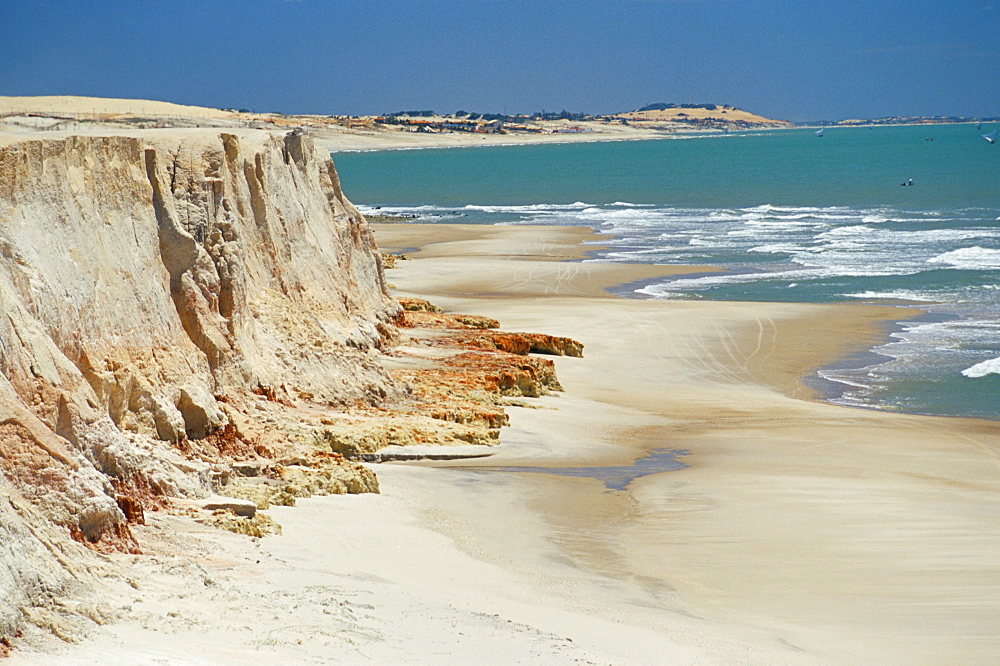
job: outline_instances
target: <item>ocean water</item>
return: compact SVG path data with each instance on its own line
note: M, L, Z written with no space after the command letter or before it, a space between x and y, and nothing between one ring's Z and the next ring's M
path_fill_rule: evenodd
M890 303L916 306L928 314L896 325L888 341L852 362L821 370L817 381L836 403L920 413L1000 418L1000 147L981 138L995 127L970 125L828 128L822 137L807 129L624 142L343 153L334 154L346 194L365 212L413 215L416 222L504 224L560 224L592 227L604 236L592 261L710 265L725 269L721 272L638 285L633 296L647 298L814 302Z

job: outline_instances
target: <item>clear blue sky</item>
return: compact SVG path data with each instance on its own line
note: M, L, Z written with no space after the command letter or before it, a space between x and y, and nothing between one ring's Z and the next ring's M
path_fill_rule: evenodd
M631 110L652 102L705 102L730 104L768 116L800 121L895 115L1000 116L1000 0L504 0L343 0L0 0L0 96L65 94L154 99L200 105L292 113L367 114L416 109L520 113L545 109L603 113Z

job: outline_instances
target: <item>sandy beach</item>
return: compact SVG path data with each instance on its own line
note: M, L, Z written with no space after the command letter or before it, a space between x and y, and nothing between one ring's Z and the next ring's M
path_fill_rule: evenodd
M795 646L785 659L910 663L981 662L997 647L996 614L1000 568L994 563L1000 536L990 517L997 510L997 423L901 415L843 408L810 400L800 378L878 334L880 322L900 315L879 307L634 301L594 298L586 301L551 292L564 275L562 265L515 262L477 275L504 275L499 288L517 297L477 299L485 285L472 281L465 295L440 277L458 249L437 269L430 258L407 267L407 290L449 295L447 306L465 311L486 307L510 328L537 329L576 337L587 344L587 359L560 362L559 371L570 397L589 401L573 417L549 426L565 439L585 441L602 432L613 447L644 451L657 447L685 450L688 469L640 478L628 487L628 513L611 510L602 529L580 516L581 501L535 503L585 565L606 574L644 581L650 592L692 614L762 629L775 643ZM514 425L544 432L545 412L524 412ZM600 266L583 264L583 279L592 285ZM595 502L611 501L598 482L592 482ZM379 229L380 242L390 246L393 229ZM611 409L619 412L608 421L590 419ZM431 248L447 254L449 242Z
M382 494L308 499L269 512L284 528L283 535L251 540L160 513L134 531L149 556L111 555L109 562L134 568L130 586L110 578L93 611L100 624L75 644L17 653L10 663L790 663L989 663L1000 648L1000 524L1000 426L995 422L915 416L845 408L820 402L801 379L884 333L885 322L901 317L894 307L640 300L611 296L606 289L676 269L567 262L587 250L588 231L562 228L375 225L381 249L409 254L386 274L397 294L426 298L450 311L495 316L505 328L573 337L586 345L584 358L555 361L564 392L509 409L511 422L489 458L376 465ZM634 464L652 451L675 451L683 469ZM624 490L609 490L605 479L635 476Z

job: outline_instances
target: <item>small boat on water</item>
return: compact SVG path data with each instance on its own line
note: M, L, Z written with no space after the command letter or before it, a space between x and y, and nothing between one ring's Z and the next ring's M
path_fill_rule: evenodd
M996 142L995 141L997 136L997 131L996 129L988 134L982 135L985 140L992 144Z
M817 131L816 132L816 136L821 137L824 135L824 128L823 130L822 128Z

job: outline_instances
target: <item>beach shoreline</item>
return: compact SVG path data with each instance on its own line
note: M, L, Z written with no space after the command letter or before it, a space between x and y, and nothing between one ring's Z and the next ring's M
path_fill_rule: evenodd
M255 541L171 517L156 517L136 535L153 556L110 556L121 566L131 566L137 591L109 582L105 603L130 606L86 639L55 653L62 663L180 660L232 663L292 659L303 663L377 661L464 663L929 663L986 661L1000 646L992 620L1000 611L1000 572L995 562L1000 533L994 519L1000 504L1000 423L915 416L846 408L817 401L802 384L803 375L866 344L899 309L879 306L714 302L668 302L620 298L607 291L622 283L686 268L577 263L588 229L454 225L374 225L382 251L405 250L410 257L386 273L396 295L426 298L448 310L498 318L504 330L528 330L572 337L585 344L584 358L557 358L556 367L565 391L514 408L490 459L377 465L382 495L307 499L298 507L271 510L286 533ZM659 448L685 451L683 469L637 476L623 491L609 491L599 478L494 471L497 466L625 466ZM11 663L42 663L53 654L19 653Z
M463 241L450 242L448 228L428 229L432 244L406 272L405 286L463 311L487 307L505 326L575 336L588 346L585 360L559 360L557 367L569 394L584 395L600 404L560 415L561 425L535 426L546 418L536 411L512 414L513 427L547 432L571 429L583 440L609 427L593 425L588 416L604 409L620 410L611 440L637 458L654 448L685 449L685 470L639 477L627 490L640 509L631 530L622 530L622 515L608 521L604 557L594 556L594 524L581 525L578 509L587 502L538 501L534 506L551 519L590 533L577 542L579 556L597 570L656 581L690 604L685 611L763 626L793 627L800 616L813 616L796 631L774 638L812 653L805 661L880 659L890 663L965 653L974 661L998 643L981 598L964 592L968 579L977 578L984 589L996 589L1000 579L988 553L1000 540L997 530L974 516L996 502L999 423L974 419L916 416L827 404L803 380L819 369L885 339L888 324L915 316L919 311L895 306L642 301L597 294L622 282L624 275L608 264L577 264L568 283L588 285L588 295L574 302L576 287L550 288L566 277L565 268L515 259L516 266L483 267L459 289L433 263L439 255L455 262L470 246ZM621 449L593 447L583 456L544 465L622 464ZM527 230L512 230L548 255L558 254ZM487 292L483 284L500 274L509 297ZM407 233L390 226L376 228L376 238L387 247L394 233ZM909 604L928 604L927 598L952 605L912 614ZM976 637L965 641L955 629L960 616ZM674 575L689 562L714 562L679 575L688 589ZM495 244L497 255L510 256L509 239ZM956 483L969 490L961 499L947 496ZM947 516L959 519L962 528L942 528ZM966 569L952 562L967 555L974 565ZM900 507L913 504L927 512L901 513ZM737 564L753 562L754 573L739 572ZM479 246L467 267L489 252ZM507 462L499 455L472 465ZM586 366L591 363L604 367L590 375ZM713 548L722 534L729 546ZM680 506L664 505L664 493ZM800 561L803 542L810 557Z

